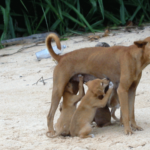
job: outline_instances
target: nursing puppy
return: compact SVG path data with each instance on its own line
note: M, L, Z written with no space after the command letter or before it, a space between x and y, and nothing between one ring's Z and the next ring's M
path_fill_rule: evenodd
M47 132L47 136L52 138L56 137L60 135L66 136L69 135L70 131L69 133L70 122L71 124L71 119L76 109L76 106L77 102L81 100L81 99L84 95L83 78L83 76L79 75L78 76L79 80L79 84L78 89L77 87L74 91L75 86L74 88L74 84L73 82L69 82L65 88L65 90L63 96L63 102L61 104L60 110L61 112L60 117L58 119L56 124L55 125L56 133L54 136L50 136L48 133L50 132ZM78 91L79 88L79 93L80 94L76 95Z
M93 121L96 122L97 127L102 127L106 126L111 125L111 116L114 120L119 121L121 120L119 119L115 116L115 112L118 107L119 109L119 103L117 95L114 95L113 91L111 95L112 96L110 96L106 106L103 108L97 108L95 116ZM109 88L109 84L105 89L105 94L108 90ZM109 108L111 108L111 113L109 109ZM103 97L102 95L101 100Z
M88 85L88 90L85 95L82 99L80 104L76 110L72 118L70 126L70 132L71 136L78 136L82 138L93 137L93 135L90 135L91 129L92 131L91 124L91 123L94 117L97 108L100 107L102 108L106 106L108 100L112 92L113 86L112 82L110 82L109 88L109 89L105 95L105 93L104 91L106 86L109 84L109 81L106 79L96 79L86 83L87 87ZM104 96L102 100L100 100L99 96L100 98L103 94Z

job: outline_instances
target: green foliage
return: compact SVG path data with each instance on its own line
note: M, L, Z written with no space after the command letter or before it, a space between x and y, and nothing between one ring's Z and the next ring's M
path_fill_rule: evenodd
M61 35L65 35L69 33L76 34L82 34L86 32L95 32L100 31L108 26L125 25L127 21L131 21L135 22L139 26L144 22L150 21L150 0L112 0L114 1L106 0L47 0L16 0L14 4L13 1L8 0L4 0L6 4L0 4L0 16L4 19L0 21L0 40L8 39L13 38L20 36L30 35L32 34L51 31L56 31ZM16 2L17 4L17 10L16 7Z

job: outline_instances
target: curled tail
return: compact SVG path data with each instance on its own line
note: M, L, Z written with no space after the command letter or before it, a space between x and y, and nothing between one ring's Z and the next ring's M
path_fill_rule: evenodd
M51 43L52 39L54 39L56 43L58 49L61 50L61 46L60 41L57 35L53 33L52 33L48 35L46 39L46 44L49 52L54 59L55 59L58 63L61 57L62 56L58 55L53 51Z

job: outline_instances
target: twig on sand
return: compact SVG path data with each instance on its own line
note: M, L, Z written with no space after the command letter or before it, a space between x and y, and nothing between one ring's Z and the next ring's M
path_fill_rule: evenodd
M21 52L26 49L36 46L38 46L36 45L40 43L35 43L34 45L24 46L17 51L11 54L4 54L0 55L0 57L3 57L13 55L17 53ZM40 45L39 44L39 46L40 46Z
M48 80L53 78L53 77L45 79L43 77L43 76L35 83L31 85L35 85L36 84L37 86L38 82L43 82L43 86L44 85L47 83L43 81Z

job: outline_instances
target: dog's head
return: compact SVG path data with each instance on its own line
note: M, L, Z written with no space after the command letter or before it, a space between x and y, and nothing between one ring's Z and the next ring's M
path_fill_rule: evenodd
M89 81L85 84L87 85L89 90L96 96L99 96L104 94L105 93L105 89L109 84L109 80L105 79L96 79L94 80Z
M146 38L145 40L141 41L135 41L134 43L137 47L142 49L141 53L142 57L142 61L144 62L143 67L146 67L149 63L150 65L150 37Z
M74 93L73 88L73 84L70 82L66 85L65 90L66 91L72 94Z

